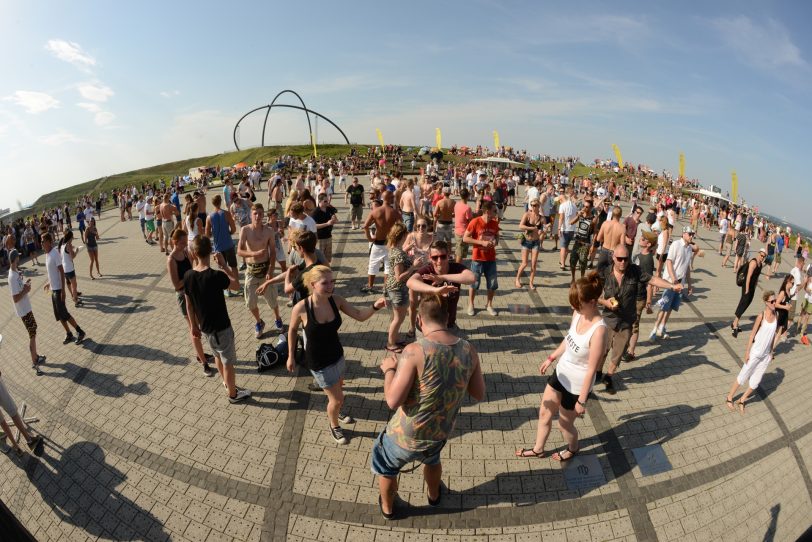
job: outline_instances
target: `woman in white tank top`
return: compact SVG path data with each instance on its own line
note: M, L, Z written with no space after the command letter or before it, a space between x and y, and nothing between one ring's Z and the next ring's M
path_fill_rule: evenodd
M597 301L603 290L603 283L596 271L574 283L570 290L570 302L575 310L569 331L559 346L540 366L540 372L544 375L554 360L559 359L555 372L549 379L542 395L536 440L532 448L521 448L514 453L518 457L545 457L545 445L551 429L553 416L558 412L560 429L567 444L567 449L552 454L552 460L567 461L579 452L578 433L574 423L576 417L585 414L588 395L593 386L598 365L605 352L605 324L598 311Z
M726 404L729 410L735 410L733 398L739 387L747 384L747 388L737 403L740 414L744 414L745 408L745 403L759 385L764 373L773 357L772 353L777 324L777 315L775 311L775 307L777 296L773 291L766 291L762 297L765 303L765 309L757 318L750 336L744 358L744 363L726 398Z

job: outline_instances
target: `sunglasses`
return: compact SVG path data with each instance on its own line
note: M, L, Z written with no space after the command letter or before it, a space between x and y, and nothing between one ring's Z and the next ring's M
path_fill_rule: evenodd
M615 261L620 262L618 263L628 262L629 258L630 257L618 257L616 256L614 257Z
M434 255L430 256L430 259L434 261L439 261L448 259L448 255L446 254L440 254L438 255Z
M767 303L776 303L777 300L775 299L769 299L768 298Z
M418 224L414 227L417 229L427 229L427 225L425 224Z

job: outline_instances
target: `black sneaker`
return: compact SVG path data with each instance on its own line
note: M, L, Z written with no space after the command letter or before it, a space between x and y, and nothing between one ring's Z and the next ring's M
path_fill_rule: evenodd
M37 359L36 364L39 365L45 364L47 358L45 357L47 356L38 355Z
M31 440L26 443L29 448L33 451L39 446L43 443L43 437L39 435L35 435Z
M63 345L69 344L69 343L74 341L75 339L72 333L68 333L63 341Z
M75 344L79 345L82 342L86 335L84 331L82 330L81 332L80 330L75 340Z
M312 392L319 392L323 391L321 387L313 381L307 385L307 389Z
M605 384L605 391L611 395L614 395L616 392L612 378L610 375L604 375L602 382Z
M338 444L344 445L348 444L348 440L345 436L341 427L334 427L330 426L330 433L334 441Z
M217 371L213 368L212 368L207 362L203 364L203 373L208 377L209 377L213 376L216 372Z
M35 370L35 374L38 376L42 376L44 374L41 370L37 364L33 364L31 368Z
M595 380L595 382L602 382L603 378L603 373L600 371L596 371Z

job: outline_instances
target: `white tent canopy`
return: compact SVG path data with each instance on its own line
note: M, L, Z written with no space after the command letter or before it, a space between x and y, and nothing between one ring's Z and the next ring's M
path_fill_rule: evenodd
M722 194L702 188L698 190L690 190L689 192L712 198L715 198L727 202L733 201L723 196Z
M477 162L481 162L489 164L495 164L512 165L524 167L528 166L524 163L514 161L506 158L496 157L489 157L485 158L478 158L471 161Z

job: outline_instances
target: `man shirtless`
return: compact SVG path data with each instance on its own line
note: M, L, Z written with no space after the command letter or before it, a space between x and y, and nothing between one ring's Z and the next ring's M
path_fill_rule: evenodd
M619 245L624 239L626 228L625 224L620 221L622 214L622 208L616 205L612 210L611 217L602 224L597 236L596 241L600 244L598 266L604 265L610 262L615 247Z
M414 189L414 179L409 179L406 183L406 188L401 195L399 203L399 207L403 216L403 220L408 232L412 232L414 224L414 216L416 207Z
M158 209L159 216L162 221L162 231L163 235L159 238L161 252L169 253L172 249L172 243L171 236L175 226L174 220L179 211L171 202L169 193L165 193L161 204Z
M251 218L251 224L241 227L237 250L237 255L245 259L247 266L245 278L244 293L246 305L255 319L255 334L257 339L261 338L265 327L265 322L261 319L258 307L258 297L257 288L272 277L275 264L276 246L275 234L273 229L264 224L264 207L258 203L252 205ZM278 332L283 329L277 298L277 289L275 285L271 285L264 290L263 295L269 307L275 312L275 326Z
M371 243L368 270L368 284L360 290L366 293L374 292L374 282L377 271L383 260L384 266L384 284L390 271L388 254L389 252L386 243L387 236L392 226L401 219L400 213L394 209L392 205L394 196L392 192L385 191L382 196L383 204L373 209L367 218L363 227L367 240ZM375 230L374 238L370 231L374 224Z
M450 242L453 235L453 223L455 203L451 197L450 192L450 187L444 187L442 190L443 198L437 202L434 212L435 232L434 241L441 241Z

